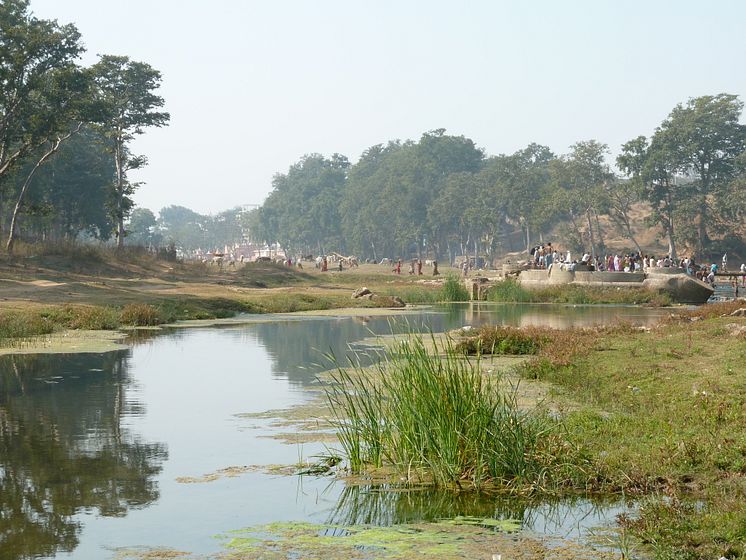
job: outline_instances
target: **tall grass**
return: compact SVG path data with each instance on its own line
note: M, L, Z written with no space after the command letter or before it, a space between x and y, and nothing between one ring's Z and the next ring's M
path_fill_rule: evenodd
M483 375L480 358L466 359L449 341L439 345L433 337L434 349L429 350L420 336L411 335L397 347L387 351L373 373L358 366L336 372L326 394L332 410L340 441L353 472L362 473L369 467L391 466L402 473L415 473L439 486L484 488L498 486L505 490L547 489L568 475L563 458L568 446L561 445L557 425L545 416L518 410L515 392L501 387L498 379Z
M10 312L0 313L0 347L9 347L18 346L39 336L50 334L53 332L54 326L52 322L36 313Z
M488 289L486 297L488 301L501 302L535 302L534 295L531 291L525 289L515 280L509 278L497 283Z
M440 291L440 300L446 302L453 302L466 301L470 300L468 291L460 281L458 277L454 275L448 275Z

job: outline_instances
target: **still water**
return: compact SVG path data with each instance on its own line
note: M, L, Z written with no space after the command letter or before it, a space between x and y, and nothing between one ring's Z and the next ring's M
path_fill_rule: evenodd
M522 519L525 529L564 538L582 538L586 529L607 523L624 508L583 502L533 505L438 492L390 493L363 487L348 488L328 478L275 476L254 472L201 484L177 483L177 477L196 477L232 466L296 463L325 449L322 444L288 445L267 437L277 432L270 420L248 419L241 414L284 408L307 401L326 351L343 357L355 342L396 329L446 330L466 325L494 324L566 326L605 324L621 319L640 325L653 323L668 311L630 307L462 304L405 314L407 326L386 317L276 317L243 325L172 330L124 350L102 354L0 356L0 560L41 558L112 559L120 547L159 546L208 555L221 549L216 536L231 530L278 521L387 524L463 515Z

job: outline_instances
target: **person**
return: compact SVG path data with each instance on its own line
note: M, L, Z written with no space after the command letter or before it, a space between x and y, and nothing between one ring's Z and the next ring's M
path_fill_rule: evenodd
M338 262L338 271L343 271L343 266L341 258Z
M433 270L433 276L435 276L439 275L438 267L438 263L437 260L433 260L432 262Z
M462 263L461 267L464 278L468 276L468 261L466 260Z
M724 253L722 257L722 270L723 272L727 272L727 253Z
M410 263L409 270L408 272L410 275L414 275L415 271L415 260L412 260Z
M396 274L401 274L401 259L398 259L397 262L395 269Z
M417 259L417 275L422 275L422 263L421 259Z
M326 256L323 256L322 259L321 266L321 270L322 272L326 272L328 269L328 261Z
M746 286L746 264L742 263L740 267L740 271L742 275L742 285L745 286Z

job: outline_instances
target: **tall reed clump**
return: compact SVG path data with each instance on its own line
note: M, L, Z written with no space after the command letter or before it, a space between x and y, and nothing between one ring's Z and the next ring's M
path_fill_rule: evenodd
M446 302L450 302L469 301L469 295L468 291L455 275L449 275L446 279L440 291L440 300Z
M336 372L326 394L332 410L340 441L353 472L360 473L371 467L389 466L401 473L413 474L440 486L490 488L518 492L545 490L567 482L573 476L566 455L571 449L561 436L556 423L544 415L522 411L517 407L515 393L500 386L499 380L483 375L480 358L467 359L448 342L440 345L433 339L434 349L428 351L421 337L410 335L407 340L385 353L382 360L372 373L358 366Z
M530 291L524 288L515 280L511 278L506 278L505 280L496 283L487 290L487 301L500 302L514 302L527 303L535 301L535 295Z

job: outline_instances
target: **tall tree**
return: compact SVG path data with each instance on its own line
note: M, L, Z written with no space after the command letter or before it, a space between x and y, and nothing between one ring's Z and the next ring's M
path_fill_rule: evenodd
M75 61L83 50L79 33L73 25L60 25L55 21L39 19L30 14L28 0L4 0L0 5L0 195L3 195L3 178L29 154L40 147L60 132L69 121L65 108L74 97L80 85L75 72Z
M735 160L746 150L746 126L739 123L744 103L735 95L721 93L714 96L705 96L689 99L687 103L677 105L655 133L654 139L659 141L673 164L676 172L692 182L691 189L692 220L696 228L696 252L702 257L709 242L709 232L717 226L720 207L728 194L728 188L739 170Z
M142 134L147 127L161 127L166 125L170 118L169 113L157 110L163 107L165 101L154 92L160 87L161 74L146 63L131 61L128 57L105 55L92 68L99 98L105 110L102 130L109 143L116 171L113 185L111 210L116 226L117 247L123 247L125 234L124 221L132 207L131 196L138 185L129 181L128 172L142 167L148 163L144 156L136 156L131 153L128 145L135 136Z
M554 161L551 168L554 181L557 188L558 202L567 214L582 244L580 221L584 220L587 226L588 240L592 256L596 256L600 232L597 219L594 226L594 220L604 203L605 189L609 181L613 180L613 175L605 159L609 147L595 140L577 142L572 145L570 153Z

